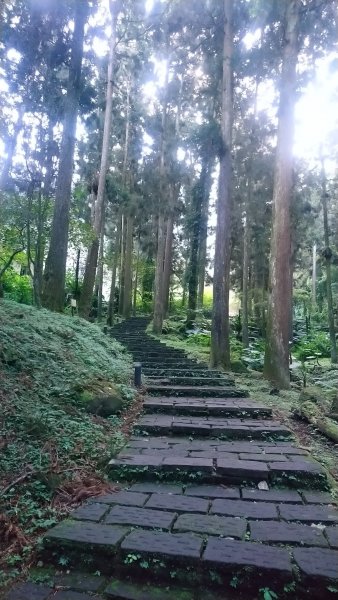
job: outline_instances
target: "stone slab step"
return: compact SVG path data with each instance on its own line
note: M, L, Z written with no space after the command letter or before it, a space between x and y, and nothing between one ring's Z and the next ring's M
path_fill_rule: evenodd
M199 415L227 416L250 417L254 418L263 417L271 417L272 413L272 409L263 405L258 405L256 402L245 399L237 398L215 398L207 399L190 397L188 398L166 397L146 397L143 403L143 408L146 413L162 413L182 415L182 414Z
M207 483L239 484L243 482L250 482L267 481L271 486L286 485L315 489L327 489L327 475L319 463L313 462L305 457L290 456L284 461L273 460L272 455L262 455L255 460L252 455L247 458L245 454L234 456L234 454L220 453L214 459L214 454L210 453L209 458L206 453L201 456L197 454L186 456L167 454L159 449L154 455L149 450L144 452L121 453L109 463L110 474L112 478L130 480L139 478L152 480L157 477L163 477L169 481L192 480Z
M190 359L183 359L179 361L176 360L167 362L168 360L161 361L156 359L146 359L141 362L144 369L162 370L171 369L176 369L179 367L186 370L190 372L195 371L199 371L203 369L207 370L207 365L203 365L202 363L194 361Z
M68 569L78 562L79 552L83 560L88 554L92 571L100 567L101 575L95 589L90 587L88 591L114 598L136 599L146 597L132 595L143 592L134 580L145 578L144 564L151 565L151 579L161 578L163 583L173 578L167 590L175 591L175 577L182 575L187 583L187 571L194 570L194 584L186 593L194 600L217 600L217 580L222 583L220 599L229 587L235 573L247 576L241 580L241 592L250 591L251 595L242 596L247 600L265 585L265 576L271 589L282 589L281 581L293 583L295 597L303 597L297 593L306 585L307 597L312 598L327 597L321 593L329 585L338 583L337 559L338 553L332 540L337 529L338 511L331 505L306 504L306 491L270 490L271 496L257 502L243 499L243 494L248 488L228 488L237 494L237 499L217 497L223 486L183 486L184 494L173 486L139 483L129 488L94 498L72 514L69 519L51 529L44 537L44 561L58 563L58 559L66 553L69 563ZM13 596L10 600L32 599L27 592L25 596ZM123 580L122 573L133 576L133 583ZM119 579L107 580L108 576L114 575L119 570ZM205 595L204 584L216 597ZM150 600L153 587L145 588ZM49 600L49 595L36 595L43 600ZM216 577L210 579L210 569ZM156 600L167 596L155 595ZM102 507L100 516L96 507Z
M190 387L192 386L205 387L203 386L210 387L234 386L234 379L228 378L217 378L211 377L207 374L201 377L193 376L162 376L160 377L156 376L146 377L147 383L149 385L159 385L182 386L182 385Z
M162 385L152 384L147 386L147 391L150 396L155 396L198 397L220 397L224 398L237 397L247 397L249 392L233 387L227 387L223 388L219 386L205 386L201 387L195 386L169 385Z
M188 377L211 377L215 379L220 379L224 378L229 379L228 375L219 371L214 370L205 368L204 369L194 370L193 372L188 369L179 369L181 368L173 369L169 368L165 369L162 367L158 367L154 368L144 368L143 373L148 377Z
M168 434L172 433L178 435L198 435L210 437L218 437L224 439L272 439L290 438L292 435L289 429L277 421L271 420L230 418L225 418L210 416L179 416L164 414L148 414L141 416L134 430L151 434Z

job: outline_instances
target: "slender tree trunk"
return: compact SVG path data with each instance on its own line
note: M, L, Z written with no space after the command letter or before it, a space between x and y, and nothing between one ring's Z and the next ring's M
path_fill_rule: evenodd
M116 234L115 248L113 261L111 282L109 302L108 306L107 323L108 326L112 326L114 321L114 308L115 298L116 280L117 270L120 254L121 232L121 228L119 225Z
M104 219L102 223L102 228L100 238L100 243L97 274L98 292L98 300L97 319L99 323L102 319L103 297L103 284L104 250Z
M242 291L242 341L244 348L249 346L248 303L248 295L249 273L249 249L250 237L249 226L248 205L246 208L244 219L243 253L243 268Z
M165 253L164 263L163 286L164 308L164 315L167 316L169 311L169 298L170 282L172 266L172 255L173 235L173 231L174 223L173 216L174 215L170 214L167 220L166 230Z
M299 0L286 0L285 5L285 26L282 70L280 84L279 116L273 196L273 219L270 261L268 305L264 376L280 388L288 389L290 385L289 358L289 345L291 289L290 278L291 242L290 219L290 209L293 179L292 174L293 166L292 151L294 127L294 109L296 97L296 69L298 53Z
M214 160L211 160L208 170L208 176L205 182L205 186L202 205L199 241L199 256L198 261L199 265L198 276L198 293L197 304L199 308L203 308L204 296L205 278L207 254L208 221L209 219L209 201L212 183L211 174Z
M125 274L125 261L126 239L126 218L122 213L121 220L121 235L120 246L121 244L120 253L120 257L119 280L119 301L118 312L121 316L123 312L124 300Z
M231 157L232 135L233 105L233 74L232 70L233 52L233 41L232 22L233 0L224 0L224 33L223 56L222 105L221 129L224 149L220 159L220 168L217 205L217 220L215 250L213 296L213 309L211 331L211 366L221 366L227 369L230 365L229 313L230 246L231 206L231 181L232 161Z
M116 35L116 26L119 7L117 2L110 2L111 14L111 33L109 50L105 114L103 136L100 170L97 197L95 205L94 233L95 237L89 249L87 258L79 309L80 316L88 318L92 300L92 296L96 273L99 247L99 240L103 219L106 178L108 167L113 98L113 75L115 55Z
M88 12L88 0L78 0L76 3L74 32L73 36L64 122L60 154L60 158L50 242L49 250L44 270L42 297L42 304L49 309L61 312L64 308L64 292L68 243L69 215L71 200L71 191L75 142L76 123L81 89L81 75L84 34L84 28Z
M137 315L136 314L137 306L137 297L138 281L139 267L140 247L139 240L138 238L137 253L136 257L135 276L134 284L133 297L133 316Z
M81 251L79 248L77 251L77 255L75 272L75 276L74 295L75 298L78 302L79 294L79 279L80 261Z
M316 307L317 303L316 296L317 274L317 247L316 243L313 244L312 253L312 274L311 291L312 309L314 310Z
M128 214L127 218L126 231L126 247L125 258L124 281L124 288L123 311L123 315L125 318L129 318L131 313L132 303L132 267L133 245L133 230L134 218Z
M338 362L337 347L335 327L332 288L332 276L331 272L332 252L330 245L330 238L328 218L328 212L327 201L329 196L327 192L324 162L323 158L321 156L322 174L322 192L321 199L323 211L324 237L325 250L324 250L326 281L327 302L328 312L328 322L331 347L331 361L334 365Z
M165 251L165 221L164 216L160 213L158 220L157 248L155 278L154 291L154 305L153 328L154 333L162 333L162 329L164 313L163 304L163 271Z

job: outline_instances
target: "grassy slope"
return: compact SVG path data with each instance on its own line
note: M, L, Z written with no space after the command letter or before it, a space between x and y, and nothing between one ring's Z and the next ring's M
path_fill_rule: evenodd
M134 396L129 384L131 373L131 358L116 341L104 335L98 327L78 318L72 318L8 301L0 301L0 554L4 558L0 562L0 585L9 576L15 576L30 551L30 544L39 533L51 525L62 515L69 505L93 494L104 485L104 468L108 459L123 445L123 436L119 429L121 422L116 416L106 420L87 415L80 400L82 391L90 389L97 392L112 384L119 388L128 403Z

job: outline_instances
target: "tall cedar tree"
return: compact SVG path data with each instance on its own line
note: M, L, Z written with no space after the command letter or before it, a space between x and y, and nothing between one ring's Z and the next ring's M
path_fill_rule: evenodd
M74 18L74 31L72 43L65 111L58 175L56 189L54 210L49 250L46 262L43 280L42 301L43 306L52 310L61 312L64 307L64 295L70 213L72 178L73 174L73 163L75 144L76 125L81 89L81 76L84 36L84 29L88 13L88 0L77 0Z
M115 55L116 35L116 23L119 10L119 1L110 1L111 21L111 33L109 51L107 81L105 114L103 136L101 159L97 197L95 203L94 228L94 238L89 248L87 258L82 290L79 305L79 312L81 316L87 318L89 314L92 302L92 297L96 274L101 230L103 226L104 210L104 201L106 178L108 167L112 113L113 97L113 76Z
M290 384L289 361L289 348L291 305L291 254L290 211L293 176L293 165L292 152L294 129L294 111L296 96L296 71L298 56L298 48L300 8L300 0L287 0L285 4L284 25L284 33L280 87L279 114L273 196L273 221L270 252L270 264L269 279L264 376L270 380L281 389L287 389Z
M230 268L230 239L231 217L231 181L232 161L231 156L233 109L233 33L232 28L233 0L224 0L224 31L223 54L222 103L221 125L222 143L222 153L220 159L220 170L218 187L217 214L213 292L213 306L211 332L211 366L230 367L229 316L229 290Z

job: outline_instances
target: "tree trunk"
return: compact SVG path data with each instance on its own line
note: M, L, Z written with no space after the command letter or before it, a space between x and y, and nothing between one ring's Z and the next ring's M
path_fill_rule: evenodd
M314 310L316 307L317 303L316 296L317 274L317 247L316 243L313 244L312 253L312 274L311 291L312 309Z
M138 238L137 253L136 257L135 276L134 284L133 297L133 316L136 316L137 304L137 295L138 281L139 267L140 247L140 241Z
M99 245L99 239L102 227L106 178L108 167L112 114L113 96L113 75L115 54L117 17L119 9L117 1L114 3L110 2L111 14L111 33L109 49L105 113L101 159L97 196L95 206L94 231L95 237L89 249L87 258L79 309L79 312L82 317L87 318L90 310L97 266Z
M224 0L224 32L223 55L222 104L221 128L223 145L223 150L220 160L220 168L217 205L217 217L215 251L213 294L213 307L211 331L211 366L221 366L227 369L230 365L229 313L230 246L231 206L231 181L232 161L231 157L232 135L233 105L233 74L232 70L233 50L232 16L233 6L233 0Z
M120 256L119 281L119 299L118 312L121 316L123 312L124 296L125 276L124 277L125 269L125 260L126 238L126 218L122 213L121 219L121 223Z
M198 293L197 304L199 308L203 308L204 296L205 277L207 254L207 241L208 231L209 209L209 201L212 183L211 174L213 166L214 160L211 160L208 168L208 175L205 181L201 214L199 238L199 255L198 262L199 266L198 275Z
M321 199L323 211L324 237L324 243L325 247L324 252L325 263L326 281L327 302L328 312L328 322L331 347L331 361L334 365L338 362L337 347L335 331L334 314L333 304L332 285L331 265L332 259L332 251L330 245L330 238L328 218L327 200L329 196L326 187L326 178L323 158L321 156L322 174L322 192Z
M166 230L165 253L164 262L163 285L163 298L164 306L163 308L165 316L168 316L169 310L169 300L170 282L172 266L172 255L173 235L173 231L174 223L173 216L174 215L170 214L167 220Z
M64 291L68 243L69 215L71 199L71 191L77 115L81 90L81 75L84 34L84 28L88 11L88 0L79 0L76 3L74 32L73 36L67 93L65 114L63 128L58 176L56 186L56 192L49 250L45 266L45 270L43 279L42 304L49 309L61 312L64 308Z
M117 268L119 260L120 253L121 233L121 229L119 226L116 233L116 237L114 254L112 270L112 276L111 281L110 294L108 308L107 321L107 325L112 326L114 321L114 310L115 298L116 280Z
M248 295L249 273L249 253L250 235L249 226L248 207L249 203L247 202L246 210L244 217L244 225L243 248L243 268L242 291L242 339L243 347L249 347L248 304Z
M123 315L125 318L129 318L131 313L132 303L132 267L133 245L133 230L134 218L128 214L127 218L126 231L126 243L124 277L124 287L123 310Z
M104 260L104 219L102 223L102 228L100 238L100 243L97 274L98 294L98 300L97 319L99 323L102 319L103 297L103 270L104 264L103 266Z
M162 333L162 329L164 313L163 304L163 271L165 251L165 223L164 216L160 213L158 220L157 249L155 277L154 292L154 305L153 328L153 332L157 334Z
M291 245L290 228L290 209L292 190L292 174L293 166L292 151L294 127L294 109L296 97L296 71L298 52L299 0L286 0L285 5L285 26L282 69L280 84L279 114L273 196L273 220L271 244L269 279L268 304L264 376L273 382L277 387L287 389L290 385L289 360L289 345L291 289L290 276Z

